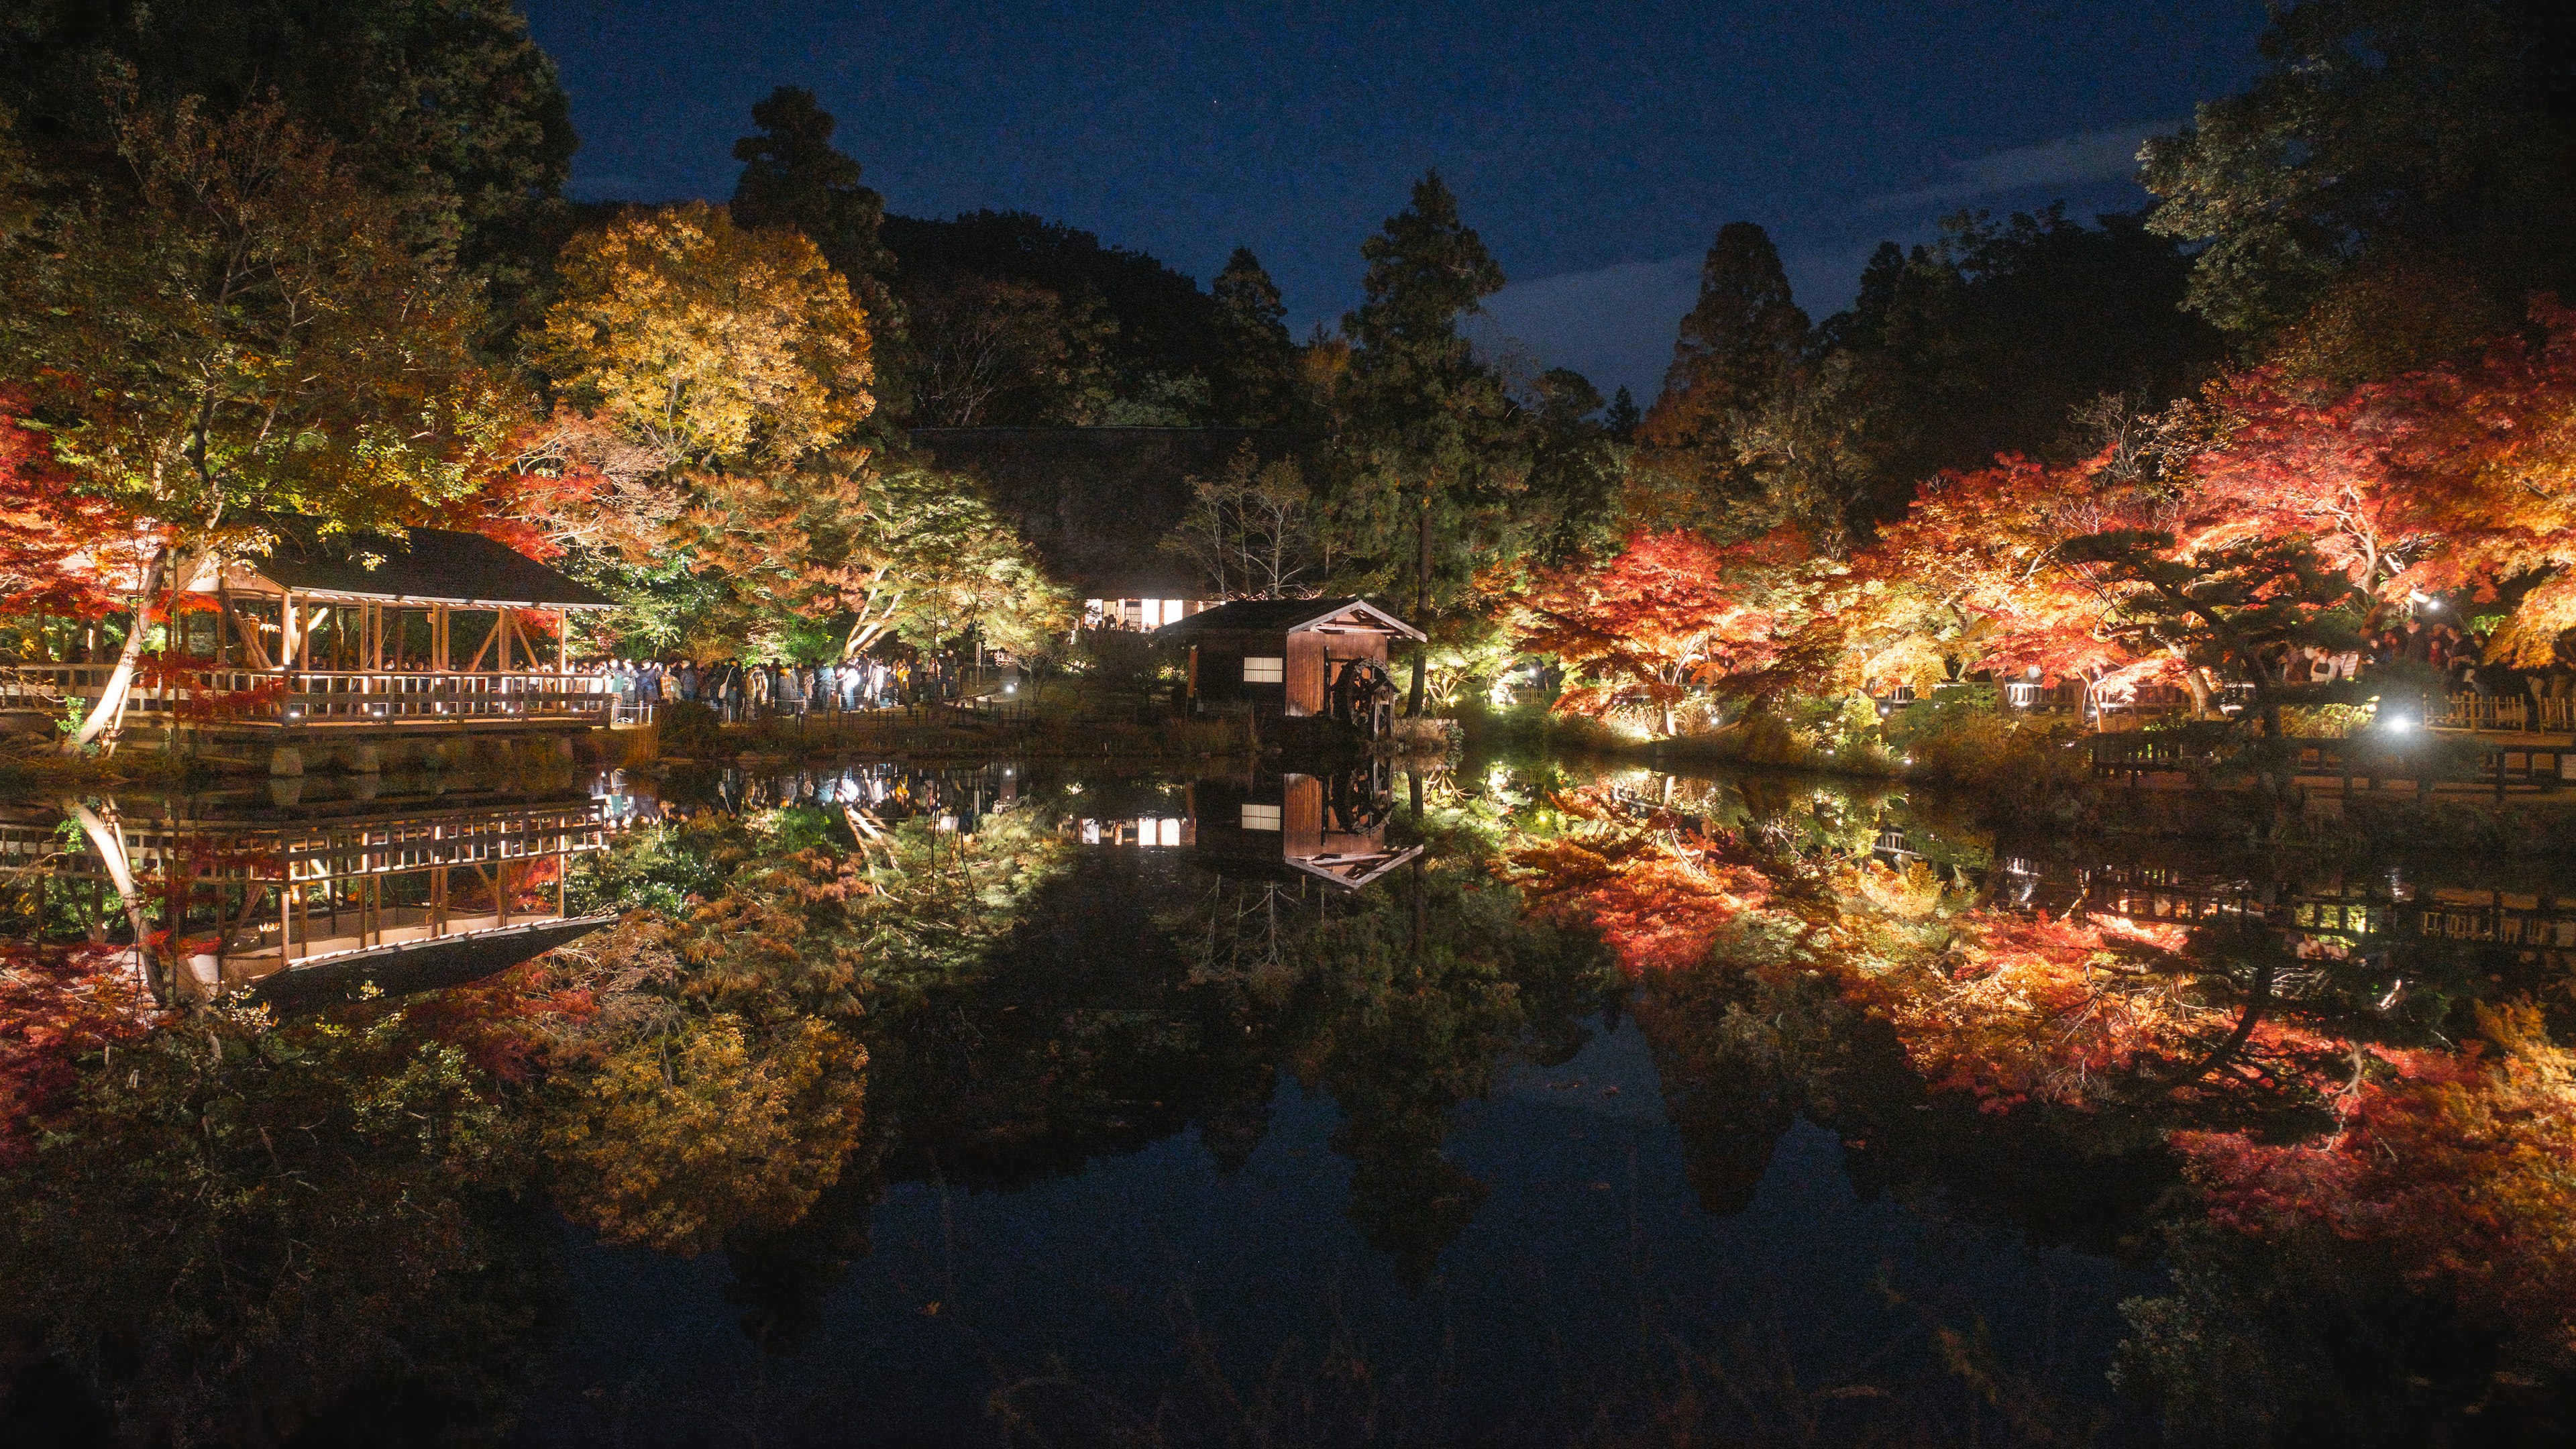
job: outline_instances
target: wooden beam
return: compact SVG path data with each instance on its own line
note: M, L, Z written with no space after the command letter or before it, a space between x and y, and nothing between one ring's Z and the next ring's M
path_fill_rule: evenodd
M496 616L496 622L493 629L465 667L463 672L481 672L482 661L501 636L500 616Z

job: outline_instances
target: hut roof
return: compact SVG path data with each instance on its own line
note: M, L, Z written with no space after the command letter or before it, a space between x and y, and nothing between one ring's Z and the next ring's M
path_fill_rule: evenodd
M1178 641L1213 632L1236 631L1271 633L1290 633L1336 623L1380 630L1418 641L1427 637L1419 630L1360 597L1235 600L1187 617L1157 629L1152 638Z
M409 528L402 539L375 533L323 535L319 520L287 516L269 521L274 542L266 554L247 557L243 564L268 581L299 593L332 594L462 605L591 609L615 607L614 600L483 535L430 528Z

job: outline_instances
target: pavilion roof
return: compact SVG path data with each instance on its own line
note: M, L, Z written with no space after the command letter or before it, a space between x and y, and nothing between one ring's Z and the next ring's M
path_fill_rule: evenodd
M269 582L296 593L480 607L612 608L615 600L480 534L421 527L408 528L400 539L381 533L323 534L317 520L290 516L269 521L275 541L267 553L244 558L243 566Z

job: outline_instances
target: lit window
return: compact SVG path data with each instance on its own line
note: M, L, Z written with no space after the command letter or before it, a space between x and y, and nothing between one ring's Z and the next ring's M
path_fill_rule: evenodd
M1248 830L1270 831L1275 832L1282 830L1282 806L1246 803L1241 806L1241 828Z
M1176 847L1181 843L1180 836L1181 821L1176 818L1162 818L1157 822L1158 828L1157 843L1164 847Z
M1248 683L1281 683L1284 679L1284 659L1280 657L1246 657L1243 666L1243 682Z

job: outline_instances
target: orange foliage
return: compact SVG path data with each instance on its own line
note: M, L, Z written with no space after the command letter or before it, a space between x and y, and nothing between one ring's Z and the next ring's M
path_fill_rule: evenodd
M2512 1333L2562 1365L2576 1359L2576 1054L2546 1038L2534 1007L2510 1007L2479 1013L2484 1040L2462 1053L2380 1052L2376 1058L2387 1075L2357 1089L2339 1133L2321 1142L2273 1146L2237 1133L2178 1133L2172 1138L2215 1223L2241 1233L2272 1240L2317 1230L2377 1249L2415 1287L2447 1295L2472 1323Z
M1635 533L1619 555L1603 567L1566 569L1544 578L1524 606L1519 647L1555 656L1577 677L1557 703L1566 712L1594 718L1639 714L1654 719L1666 735L1674 731L1674 712L1694 691L1723 685L1739 697L1758 697L1786 686L1782 667L1795 659L1794 635L1816 593L1806 545L1786 529L1746 543L1719 545L1687 530Z

